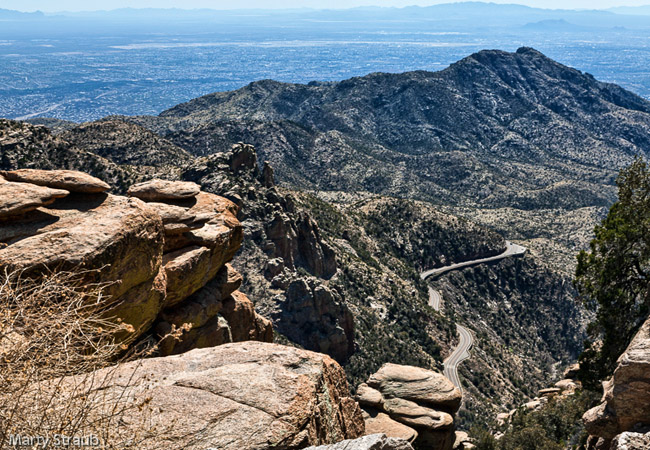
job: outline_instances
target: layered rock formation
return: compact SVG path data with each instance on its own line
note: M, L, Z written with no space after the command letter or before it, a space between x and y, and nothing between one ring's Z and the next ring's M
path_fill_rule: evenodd
M601 404L586 412L583 418L586 429L590 435L587 448L600 450L610 448L613 440L617 442L618 448L625 448L623 443L625 439L616 436L626 432L638 432L647 433L650 428L650 318L642 326L626 350L618 359L617 366L611 379L603 383L604 395ZM637 436L635 440L641 438Z
M161 348L163 354L177 353L189 349L251 339L272 341L271 323L256 314L249 299L237 290L242 278L227 264L239 248L243 239L242 226L236 218L237 206L222 197L202 192L196 184L155 180L132 187L132 198L108 194L109 185L82 172L31 170L3 171L0 184L0 266L10 271L22 269L35 276L51 270L83 271L89 282L105 284L101 307L107 317L115 317L133 326L134 332L123 338L130 342L155 329L162 336L186 323L191 325L191 331L180 340L166 339ZM136 197L143 197L152 203L147 203Z
M90 380L81 376L69 377L55 384L63 396L72 388L90 398L117 399L118 408L113 420L111 444L119 448L119 443L137 441L139 449L161 449L165 448L243 450L276 448L289 450L353 439L364 434L364 424L359 406L350 396L344 371L334 360L325 355L269 343L246 342L190 351L182 355L148 359L97 371Z
M367 433L384 433L392 437L401 438L415 443L417 447L441 450L452 450L455 441L454 426L454 415L460 407L462 395L446 377L439 373L415 367L392 364L385 364L379 371L371 376L366 383L359 386L356 397L363 409Z

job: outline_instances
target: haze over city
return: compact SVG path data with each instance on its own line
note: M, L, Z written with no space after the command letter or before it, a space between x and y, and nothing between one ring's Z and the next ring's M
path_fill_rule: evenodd
M10 0L0 2L0 8L22 11L34 11L39 10L45 12L107 10L122 8L178 8L185 9L204 8L220 10L257 8L262 9L307 8L328 8L333 9L365 6L402 7L415 5L420 6L427 6L446 3L455 3L454 1L444 0L433 1L429 0L313 0L280 0L272 2L265 0L242 0L238 2L202 0L189 0L185 1L171 0L100 0L91 3L81 0L63 0L54 2L47 0ZM648 4L647 0L626 0L622 1L612 0L523 0L516 2L505 0L495 0L494 3L507 4L516 3L538 8L579 9L602 9L625 6L639 6Z

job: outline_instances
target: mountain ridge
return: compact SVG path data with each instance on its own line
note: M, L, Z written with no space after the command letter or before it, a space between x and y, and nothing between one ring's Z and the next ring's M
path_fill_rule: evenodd
M300 84L282 83L270 80L257 81L238 90L207 95L162 112L159 116L122 117L148 128L196 156L222 152L231 141L248 141L260 149L260 160L272 163L280 184L318 192L363 192L429 201L458 213L484 218L484 224L494 223L492 216L506 214L508 209L538 212L535 224L538 232L531 235L529 227L514 223L505 230L509 236L526 235L532 251L542 251L550 245L562 256L551 263L571 269L574 250L583 246L600 213L616 200L614 182L618 169L630 163L636 155L650 155L650 102L614 84L600 82L592 76L551 60L533 48L523 47L512 53L489 49L470 55L439 72L414 71L401 74L375 73L338 82ZM557 226L555 216L568 214L572 223L585 216L586 207L591 218L580 230ZM550 240L542 235L550 231L553 236Z

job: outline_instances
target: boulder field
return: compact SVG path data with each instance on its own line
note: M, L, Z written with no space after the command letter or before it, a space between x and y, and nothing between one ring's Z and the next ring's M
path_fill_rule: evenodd
M19 270L35 275L53 270L85 271L89 282L106 284L103 301L107 317L115 317L133 326L134 332L122 338L131 342L146 334L162 336L189 323L192 328L179 339L164 339L160 347L162 355L178 353L194 348L213 346L235 341L253 340L272 341L272 324L254 312L253 303L238 289L243 279L228 263L241 246L244 231L236 216L239 207L227 199L202 191L195 183L154 180L132 186L127 197L107 193L110 187L102 181L84 173L72 171L24 169L0 172L0 268L10 271Z

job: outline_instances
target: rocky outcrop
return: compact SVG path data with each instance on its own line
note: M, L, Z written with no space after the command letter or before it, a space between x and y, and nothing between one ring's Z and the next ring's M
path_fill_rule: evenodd
M8 182L0 176L0 184L2 184L2 197L0 197L0 218L10 217L23 214L43 206L51 204L58 198L62 198L68 195L69 191L58 189L53 189L29 184Z
M522 409L525 411L538 411L549 405L549 400L554 398L563 399L575 395L578 391L582 389L582 385L580 381L576 379L579 369L579 364L576 363L568 367L564 372L563 379L555 383L553 387L542 389L538 391L538 396L523 404L518 408L512 409L508 412L500 413L496 415L496 422L500 427L510 423L517 412Z
M187 324L193 328L171 344L167 338L161 347L162 354L176 353L194 348L245 340L272 340L271 323L256 313L250 300L237 290L242 278L227 264L241 245L243 235L242 228L236 217L237 207L225 198L199 191L196 184L155 180L135 188L133 192L156 201L152 203L102 192L109 185L84 173L71 171L18 170L5 172L0 181L0 235L0 267L9 270L25 270L33 277L50 270L83 271L87 281L104 285L101 307L107 317L115 317L133 326L134 332L123 338L132 341L155 330L162 336Z
M184 171L183 178L200 184L203 188L229 199L233 205L243 205L235 214L243 224L247 245L233 263L247 275L248 283L244 288L262 298L262 312L271 319L277 331L307 349L326 353L343 364L354 351L354 319L341 293L329 287L327 282L337 271L338 267L334 251L321 235L318 225L306 212L297 208L293 197L283 193L275 186L271 167L266 162L264 171L259 170L255 148L239 142L227 151L198 159Z
M446 377L436 372L415 367L392 364L385 364L378 372L370 376L367 382L359 386L356 398L364 410L367 431L386 433L389 437L411 438L417 447L451 450L455 442L454 425L454 415L460 407L462 395ZM401 427L396 426L395 422L400 423Z
M110 190L110 186L106 183L94 177L82 172L67 170L60 170L52 171L48 170L26 169L19 169L21 170L5 171L0 172L3 177L10 181L22 182L57 189L63 189L72 192L96 194Z
M93 374L92 383L83 378L71 377L64 379L59 388L64 394L71 386L91 399L99 390L101 398L121 400L113 423L127 439L143 438L137 447L143 449L161 449L166 448L244 450L275 448L298 449L313 445L329 444L363 436L364 424L358 404L351 399L344 371L334 360L325 355L269 343L245 342L204 349L196 349L178 356L148 359L102 370ZM142 423L155 432L142 437Z
M644 434L631 432L624 432L614 438L611 445L610 450L650 450L650 432Z
M6 246L0 250L0 267L10 270L27 270L31 273L39 273L44 270L87 270L88 282L108 283L104 290L104 306L109 308L105 314L118 316L135 328L134 339L146 332L161 310L165 296L165 273L162 269L163 229L160 217L139 200L104 194L72 194L50 205L0 223L0 239ZM0 191L4 191L6 185L0 185ZM26 183L16 183L34 186Z
M612 441L617 435L629 431L637 431L646 429L650 427L650 318L642 326L626 350L618 359L617 366L611 379L603 383L604 391L602 403L586 412L583 418L586 429L590 435L589 442L589 448L596 449L609 449Z
M266 234L270 242L267 250L272 258L281 258L287 267L303 267L316 276L324 278L331 278L337 268L334 251L321 238L317 224L305 212L300 212L294 221L288 215L277 212L272 220L265 225Z
M197 184L189 182L170 181L155 179L131 186L128 191L128 195L139 198L145 201L181 200L194 198L199 194L200 188Z
M278 321L278 330L294 341L305 342L307 347L322 352L329 354L339 361L343 361L353 352L354 332L353 317L338 293L321 284L315 278L311 277L306 279L300 278L293 281L289 284L285 292L285 299L280 305L280 310L278 314L282 316L282 320Z
M313 447L309 447L305 450L412 450L413 448L408 442L402 439L388 437L384 434L372 434L352 440L346 440L335 444Z

